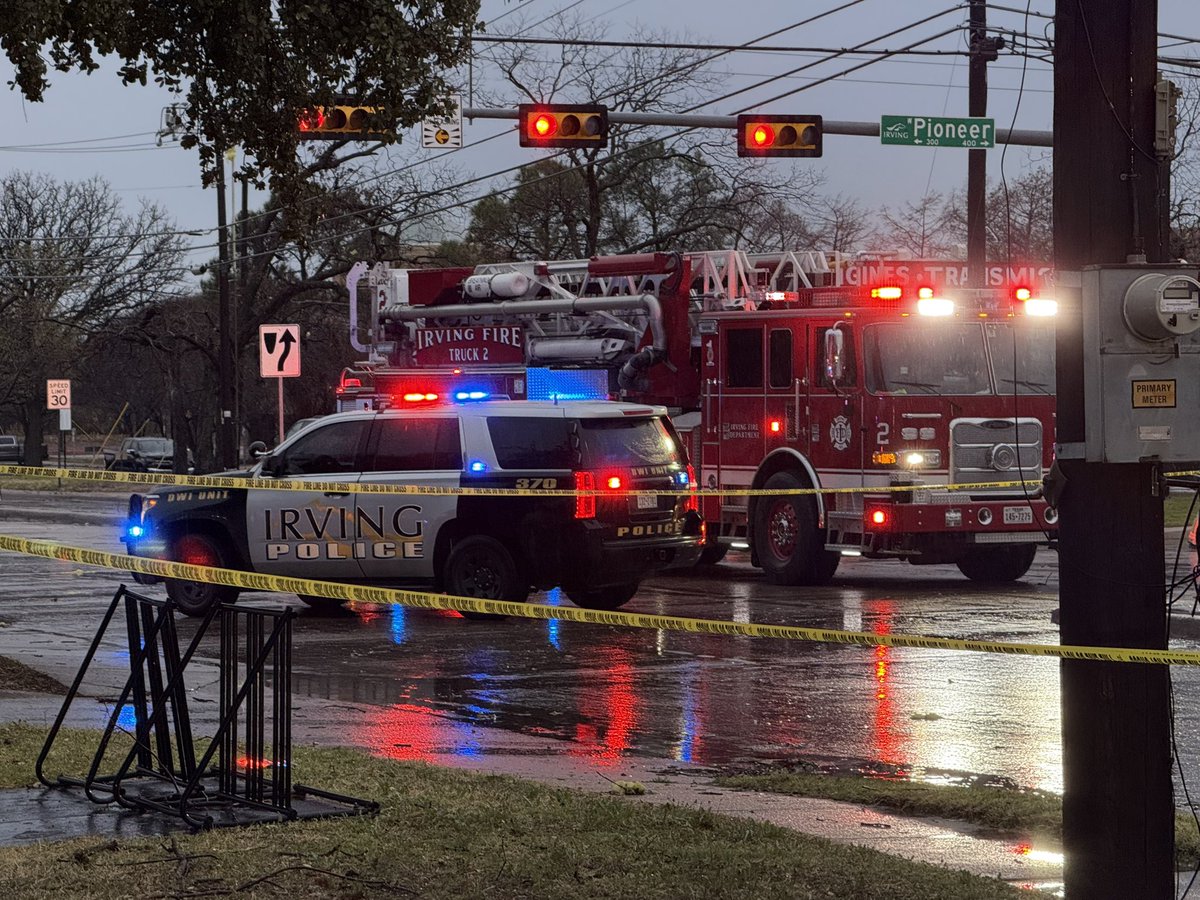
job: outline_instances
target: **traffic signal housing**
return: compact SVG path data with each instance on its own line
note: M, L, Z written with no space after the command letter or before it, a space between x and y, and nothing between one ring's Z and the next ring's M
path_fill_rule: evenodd
M823 120L821 116L787 115L739 115L737 119L737 153L742 157L822 157L823 131Z
M607 145L608 131L608 115L606 106L579 104L520 104L518 109L520 146L542 148L599 148Z
M379 127L379 123L375 121L377 114L381 112L380 108L351 104L342 104L330 106L316 106L300 110L297 120L297 124L300 140L374 140L395 136L393 131Z

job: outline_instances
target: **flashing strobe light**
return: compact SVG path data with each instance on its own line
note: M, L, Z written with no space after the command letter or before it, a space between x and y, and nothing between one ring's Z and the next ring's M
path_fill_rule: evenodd
M468 469L471 473L478 474L486 472L488 468L487 463L482 460L475 459L477 460L471 460L468 465Z
M1031 289L1027 287L1017 287L1014 291L1014 296L1017 301L1024 302L1030 300L1033 296Z
M769 430L773 433L777 433L781 432L782 428L782 424L780 420L771 420L769 423Z
M459 390L454 395L454 399L459 402L468 401L476 401L488 399L491 396L489 392L481 390Z
M888 300L900 300L903 295L903 288L899 286L882 286L871 289L870 295L873 299Z
M144 527L138 524L130 524L127 529L127 536L131 539L141 538L145 533Z
M1032 297L1024 302L1024 308L1026 315L1037 317L1052 317L1057 315L1057 301L1053 299L1036 297Z
M622 486L622 479L618 476L613 475L607 478L605 483L607 488L611 490L619 490Z
M919 315L933 317L954 315L955 305L953 301L947 298L934 296L932 288L924 287L918 289L917 311Z
M880 528L887 526L890 520L889 514L887 510L880 508L875 508L867 511L867 520L870 525Z
M403 395L403 399L407 402L431 402L439 399L439 394L431 392L408 392Z

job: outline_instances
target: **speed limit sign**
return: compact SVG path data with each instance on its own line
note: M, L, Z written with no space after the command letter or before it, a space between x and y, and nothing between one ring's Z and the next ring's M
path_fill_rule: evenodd
M54 410L71 409L71 381L64 379L57 380L47 380L47 409Z

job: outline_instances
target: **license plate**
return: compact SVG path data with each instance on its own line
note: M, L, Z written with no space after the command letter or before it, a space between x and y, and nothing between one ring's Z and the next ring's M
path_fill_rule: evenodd
M1003 523L1006 525L1014 525L1033 524L1033 512L1031 508L1027 506L1016 506L1012 507L1004 507L1003 512Z
M638 494L636 497L638 509L658 509L658 496L651 494Z

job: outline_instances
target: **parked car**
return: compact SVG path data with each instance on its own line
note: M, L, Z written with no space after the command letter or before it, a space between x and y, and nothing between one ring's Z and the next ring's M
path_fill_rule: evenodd
M22 457L23 449L22 445L15 436L4 435L0 435L0 463L20 463Z
M116 451L104 451L105 468L112 470L169 473L174 471L174 441L159 437L135 437L125 439ZM189 450L187 472L194 473L194 461Z
M0 464L24 464L24 441L16 436L7 435L0 435ZM48 457L48 447L43 443L38 464L44 464Z
M319 417L307 417L296 421L289 426L285 434L285 440L302 430L314 422L318 421Z

